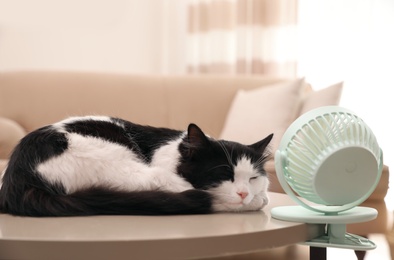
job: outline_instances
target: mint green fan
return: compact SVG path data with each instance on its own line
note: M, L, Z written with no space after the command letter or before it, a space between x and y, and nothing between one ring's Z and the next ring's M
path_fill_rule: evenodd
M376 187L380 178L383 165L382 152L373 133L363 120L347 109L337 106L328 106L315 109L304 114L294 121L286 131L275 154L275 167L280 184L285 191L300 206L286 206L273 208L271 214L274 218L287 221L326 224L326 235L304 243L316 247L327 247L348 248L358 250L369 250L377 247L373 242L365 238L352 234L346 233L346 224L370 221L377 217L377 210L370 208L357 206L369 197Z

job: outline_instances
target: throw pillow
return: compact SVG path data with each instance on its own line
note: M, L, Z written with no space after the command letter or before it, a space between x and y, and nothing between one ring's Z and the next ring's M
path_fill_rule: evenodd
M343 87L343 82L340 82L320 90L311 92L306 95L303 101L302 107L301 108L300 115L304 114L304 113L316 108L323 106L338 105L340 100Z
M275 134L270 146L272 150L276 149L284 132L290 124L295 118L299 109L301 97L301 90L304 85L304 78L259 88L251 90L239 90L236 95L231 105L228 113L225 122L220 138L239 142L245 144L252 144L262 139L273 132Z

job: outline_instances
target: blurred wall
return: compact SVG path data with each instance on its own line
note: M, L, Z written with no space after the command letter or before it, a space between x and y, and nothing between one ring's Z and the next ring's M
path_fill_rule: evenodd
M178 0L73 0L0 0L0 70L41 69L62 69L125 72L130 73L182 73L185 67L182 55L172 55L183 51L182 41L179 37L185 37L186 31L185 21L186 17L186 1Z

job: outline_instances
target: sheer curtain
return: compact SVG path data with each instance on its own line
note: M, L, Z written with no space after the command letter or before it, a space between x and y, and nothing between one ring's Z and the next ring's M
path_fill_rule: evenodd
M297 49L296 45L297 19L297 1L289 0L190 0L188 7L187 62L187 71L191 73L225 73L266 74L282 76L296 76L296 59Z

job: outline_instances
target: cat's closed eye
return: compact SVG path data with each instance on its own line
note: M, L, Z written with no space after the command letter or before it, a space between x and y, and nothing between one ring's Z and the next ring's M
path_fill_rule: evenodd
M259 176L253 176L255 177L251 177L249 180L250 182L257 179Z

